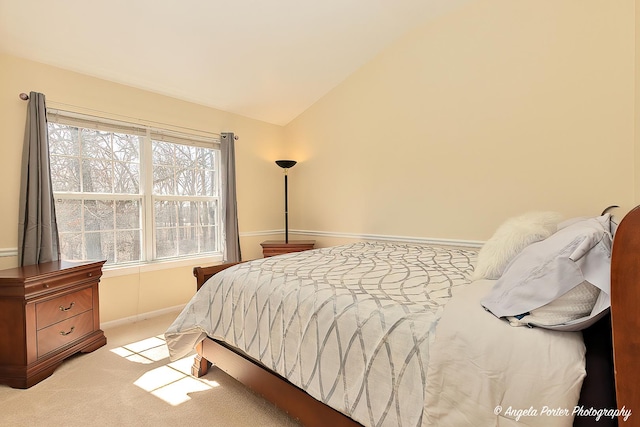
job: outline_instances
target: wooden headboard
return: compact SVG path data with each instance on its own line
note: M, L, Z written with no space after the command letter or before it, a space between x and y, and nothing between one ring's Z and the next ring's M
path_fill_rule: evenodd
M193 267L193 274L196 278L197 286L198 291L206 281L215 274L232 266L238 264L238 261L233 263L228 263L219 265L204 267Z
M627 419L624 426L640 426L640 207L636 207L624 217L616 231L613 248L611 271L611 311L617 406L639 411Z

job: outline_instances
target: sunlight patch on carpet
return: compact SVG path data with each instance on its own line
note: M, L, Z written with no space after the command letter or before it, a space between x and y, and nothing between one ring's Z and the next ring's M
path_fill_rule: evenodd
M216 382L192 377L188 372L187 365L190 366L192 362L191 356L152 370L139 377L140 378L133 383L137 386L170 404L176 406L191 399L189 395L191 393L209 390L220 385Z
M186 357L151 370L144 374L134 382L135 385L175 407L191 399L189 393L204 391L220 386L217 382L191 376L191 369L193 362L193 356ZM143 364L149 364L169 358L169 353L163 336L156 336L112 349L111 352L132 362Z
M115 348L110 351L130 361L143 364L149 364L170 357L164 340L156 336L116 348Z
M210 385L191 377L184 377L180 380L172 383L153 391L152 394L160 398L170 404L176 406L191 399L189 393L208 390L212 388Z

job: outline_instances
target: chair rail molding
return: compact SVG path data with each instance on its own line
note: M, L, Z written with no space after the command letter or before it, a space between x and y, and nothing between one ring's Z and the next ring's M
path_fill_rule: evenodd
M316 236L334 238L344 238L357 240L374 241L387 241L433 245L475 248L479 248L484 245L485 241L437 238L387 235L377 234L363 234L326 231L290 229L288 234L311 236ZM248 232L241 232L239 236L244 237L271 235L284 233L284 229L278 230L271 230Z
M16 248L0 248L0 257L9 257L18 256L18 249Z

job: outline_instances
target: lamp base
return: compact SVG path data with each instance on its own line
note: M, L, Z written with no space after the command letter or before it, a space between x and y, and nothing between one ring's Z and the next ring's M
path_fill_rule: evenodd
M287 243L283 240L269 240L261 243L263 250L263 256L266 257L274 256L288 253L297 252L314 249L315 244L315 240L291 240Z

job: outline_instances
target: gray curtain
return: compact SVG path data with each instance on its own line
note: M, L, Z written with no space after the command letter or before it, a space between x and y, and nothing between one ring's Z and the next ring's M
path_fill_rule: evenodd
M18 250L19 266L28 265L60 260L59 241L50 171L48 132L46 117L45 95L32 91L29 96L23 151L18 229L19 233Z
M225 243L224 257L227 262L240 262L241 260L237 209L235 169L235 138L234 133L221 133L221 165L222 187L222 201L224 208L222 222L223 220L223 240Z

